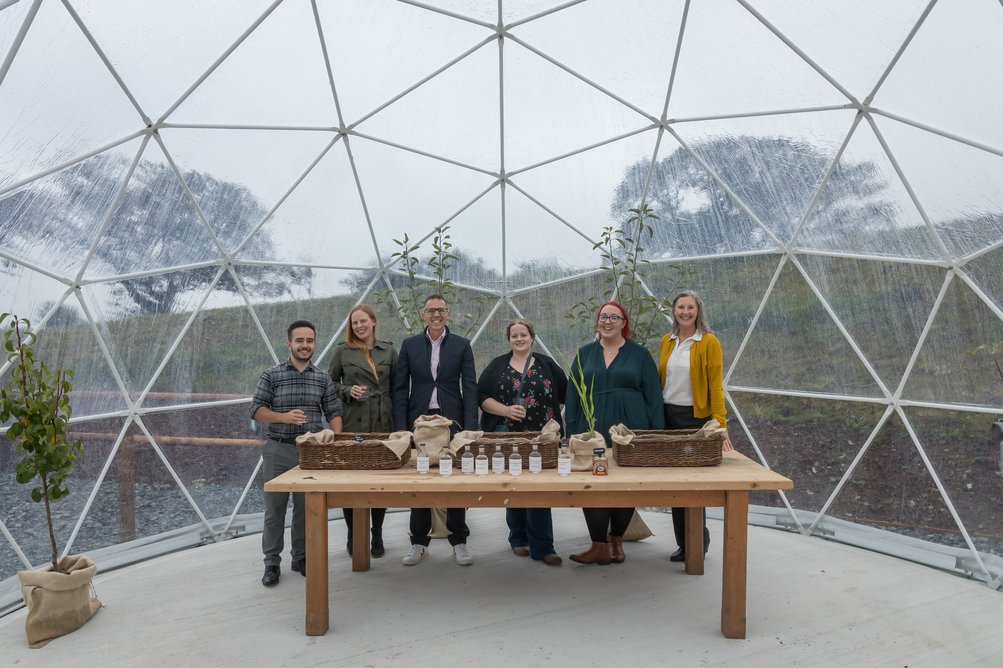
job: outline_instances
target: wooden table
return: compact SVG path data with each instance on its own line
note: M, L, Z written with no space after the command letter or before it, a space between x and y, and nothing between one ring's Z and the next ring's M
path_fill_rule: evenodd
M546 469L540 474L472 476L459 473L444 478L434 469L428 475L419 475L412 466L392 471L328 471L292 469L265 484L265 491L305 492L306 512L306 635L324 635L329 627L328 550L328 508L353 507L353 571L367 571L370 565L368 508L454 507L686 507L686 573L703 575L702 508L710 506L724 508L723 568L721 630L727 638L746 638L747 519L749 491L792 489L793 482L738 453L727 452L720 467L621 468L611 461L608 477L593 476L590 472L575 472L563 478L554 469Z

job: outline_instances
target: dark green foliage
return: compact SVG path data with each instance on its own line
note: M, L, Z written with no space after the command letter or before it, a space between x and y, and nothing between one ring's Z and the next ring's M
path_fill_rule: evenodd
M36 359L34 347L36 336L30 331L30 321L5 312L0 318L0 326L4 327L4 348L13 366L10 379L0 390L0 422L13 421L7 432L8 439L17 443L17 449L25 455L15 466L17 483L30 484L37 480L41 484L31 489L31 499L36 502L44 502L51 546L52 569L57 570L57 548L53 526L51 503L69 494L66 479L83 453L81 441L69 441L67 424L71 414L70 398L72 371L60 368L52 369Z

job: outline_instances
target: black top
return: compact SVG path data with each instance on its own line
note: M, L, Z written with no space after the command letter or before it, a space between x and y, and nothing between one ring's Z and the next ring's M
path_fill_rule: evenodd
M539 431L551 417L561 425L561 434L564 432L560 406L565 403L567 388L567 377L563 370L551 357L533 351L534 364L528 369L522 394L527 410L527 417L523 421L509 423L512 431ZM478 381L479 403L490 397L506 405L512 405L519 391L521 372L513 369L509 363L512 356L511 351L492 360L484 370ZM483 431L493 431L504 421L504 417L482 411L480 425Z

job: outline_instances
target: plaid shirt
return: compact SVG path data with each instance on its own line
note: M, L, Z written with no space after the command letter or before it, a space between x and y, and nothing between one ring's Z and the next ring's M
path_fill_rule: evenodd
M263 406L277 412L286 412L298 408L304 411L308 421L301 425L278 423L268 423L268 438L290 438L309 432L317 432L329 427L330 420L342 415L342 404L337 395L336 386L328 374L312 364L302 373L288 360L264 371L259 378L251 403L250 412L252 418L259 407Z

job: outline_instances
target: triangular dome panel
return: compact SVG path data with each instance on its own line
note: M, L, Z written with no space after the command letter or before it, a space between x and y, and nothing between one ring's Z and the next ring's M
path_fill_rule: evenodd
M722 2L691 3L677 70L668 108L668 118L684 118L754 112L772 109L810 108L846 104L847 98L813 69L739 3Z
M823 294L888 389L892 390L898 386L933 307L945 277L944 269L922 265L804 255L799 260L812 281Z
M196 21L178 6L140 7L130 0L74 0L73 6L142 108L150 118L159 118L269 6L269 0L214 0L213 11L201 11ZM124 14L128 16L129 29L123 30L119 22Z
M964 6L942 3L935 5L875 96L873 105L905 117L1003 150L1003 127L996 121L1003 112L1003 74L997 64L1003 61L1003 42L996 37L1003 32L1003 12L996 2L974 2Z
M783 269L752 332L730 379L730 384L745 386L780 389L799 389L837 395L880 396L879 388L798 271L789 263Z
M800 248L845 253L928 259L939 259L943 256L894 168L868 124L863 121L858 124L852 137L794 242Z
M233 52L167 117L171 123L215 123L295 126L335 127L339 125L333 94L322 54L318 30L310 4L302 2L283 2L277 6Z
M996 408L1003 405L1003 379L998 374L989 351L996 342L1003 340L1003 321L959 278L955 276L935 316L902 392L903 399L958 404L973 404Z
M65 9L60 3L43 2L0 87L0 181L0 190L13 183L61 164L142 129L142 119ZM4 51L0 57L0 65L8 53ZM58 50L52 48L53 43L59 43Z

